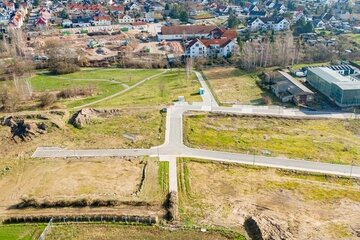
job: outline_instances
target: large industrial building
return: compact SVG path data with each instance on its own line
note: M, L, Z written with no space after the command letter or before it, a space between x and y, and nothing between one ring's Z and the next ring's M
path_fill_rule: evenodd
M340 66L320 67L309 68L307 72L307 80L310 85L333 101L340 107L349 107L360 106L360 81L359 76L355 70L347 65L338 65Z

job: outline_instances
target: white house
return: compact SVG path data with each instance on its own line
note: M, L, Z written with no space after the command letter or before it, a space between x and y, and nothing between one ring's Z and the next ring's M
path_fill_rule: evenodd
M259 18L260 17L250 20L249 25L251 31L257 31L263 29L278 31L282 31L287 30L290 28L290 22L286 19L282 17L278 18L269 17L263 18Z
M133 2L129 4L128 7L130 11L140 11L141 10L141 6L137 3Z
M305 16L304 15L303 11L294 11L292 19L292 22L295 23L301 19L301 18Z
M62 27L67 28L73 27L72 26L72 21L68 19L64 19L62 23Z
M265 7L268 9L270 9L274 8L275 4L275 3L271 1L267 1L265 4Z
M290 27L290 23L287 19L283 18L279 18L281 19L277 19L272 25L272 29L275 31L281 31L288 30Z
M108 8L110 9L110 13L116 16L116 15L123 14L124 14L125 11L124 6L118 5L112 5Z
M122 24L132 23L135 22L135 19L126 14L121 14L120 16L119 14L118 21L121 25Z
M194 39L187 44L186 47L185 55L192 58L195 57L226 57L233 53L235 49L236 45L236 41L229 39L223 38L221 39Z
M192 57L190 58L197 57L206 57L207 55L207 48L199 39L195 39L191 41L190 42L186 47L186 51L185 53L187 57Z
M111 17L109 16L95 16L93 19L93 24L96 26L106 26L111 25Z
M10 19L10 15L5 11L0 11L0 24L5 25L7 25L9 23Z
M261 29L262 29L265 24L260 18L256 18L254 19L249 22L249 26L252 32L253 31L257 31Z

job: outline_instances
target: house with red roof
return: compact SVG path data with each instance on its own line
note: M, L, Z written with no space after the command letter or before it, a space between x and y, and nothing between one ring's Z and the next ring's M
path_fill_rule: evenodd
M233 53L235 52L237 44L235 40L226 38L221 38L219 39L194 39L189 42L185 47L185 55L192 58L197 57L215 57L213 58L221 57L225 57L229 56Z
M111 25L111 17L107 15L103 15L101 16L95 16L93 19L93 24L96 26L106 26Z
M109 8L110 13L115 16L119 15L120 14L124 14L125 10L124 6L118 5L111 5Z

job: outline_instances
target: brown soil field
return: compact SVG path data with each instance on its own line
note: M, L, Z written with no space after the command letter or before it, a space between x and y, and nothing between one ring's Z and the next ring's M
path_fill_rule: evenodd
M360 184L359 180L339 178L320 175L311 175L264 168L258 168L249 166L233 165L196 161L189 161L189 159L183 159L179 161L180 213L181 220L190 225L196 224L225 226L244 232L244 222L246 218L251 217L256 221L264 239L290 239L358 239L360 235Z
M5 217L32 214L36 215L57 214L63 215L70 214L92 214L101 213L150 215L154 214L162 216L164 214L162 206L165 199L166 192L162 191L158 178L159 165L157 159L137 158L93 158L91 159L35 159L0 161L0 187L1 191L0 200L1 204L0 209L0 216ZM109 208L104 207L100 208L56 208L36 209L32 208L20 209L9 209L9 207L19 203L23 197L30 198L34 198L42 202L47 201L52 202L61 200L68 201L83 199L98 199L137 202L145 202L151 204L137 207L121 204L121 205ZM143 184L141 184L144 166L146 165L146 172Z

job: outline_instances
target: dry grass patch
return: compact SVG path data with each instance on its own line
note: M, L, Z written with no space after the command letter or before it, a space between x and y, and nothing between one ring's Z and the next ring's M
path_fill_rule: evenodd
M230 68L218 67L204 70L203 72L213 92L216 96L218 100L221 104L252 104L257 105L270 104L274 101L273 96L269 93L263 90L257 85L256 81L258 80L257 73L246 73L243 71L236 68Z
M149 148L152 146L160 145L164 139L165 116L159 113L159 109L153 108L134 108L130 109L121 109L117 116L112 116L104 118L97 118L88 125L84 126L82 129L78 129L67 123L68 118L64 118L62 124L62 129L55 127L48 129L47 133L34 137L32 141L15 143L11 138L10 127L0 126L0 150L3 154L1 158L17 158L22 157L26 158L31 156L37 147L46 146L55 146L73 149L126 148Z
M35 199L36 202L47 204L45 207L40 206L36 208L52 208L52 203L56 204L60 206L60 202L69 203L75 203L85 200L88 202L105 201L114 201L116 204L112 207L115 210L123 207L122 203L136 209L131 203L139 202L141 206L148 207L154 211L162 212L162 206L167 192L162 190L158 180L159 163L156 159L138 158L94 158L92 159L71 159L67 160L57 159L48 159L44 160L34 159L6 161L0 161L1 165L7 165L10 169L8 172L0 177L0 187L2 191L0 198L2 204L0 213L5 214L9 214L22 212L27 210L10 210L8 208L19 203L24 199Z
M269 154L273 156L284 156L291 158L314 160L319 160L324 162L341 163L352 163L356 164L360 163L360 141L358 125L360 120L309 120L287 119L264 117L254 117L230 115L202 114L187 116L185 119L185 132L188 145L195 147L218 150L247 153L260 155L263 154Z

